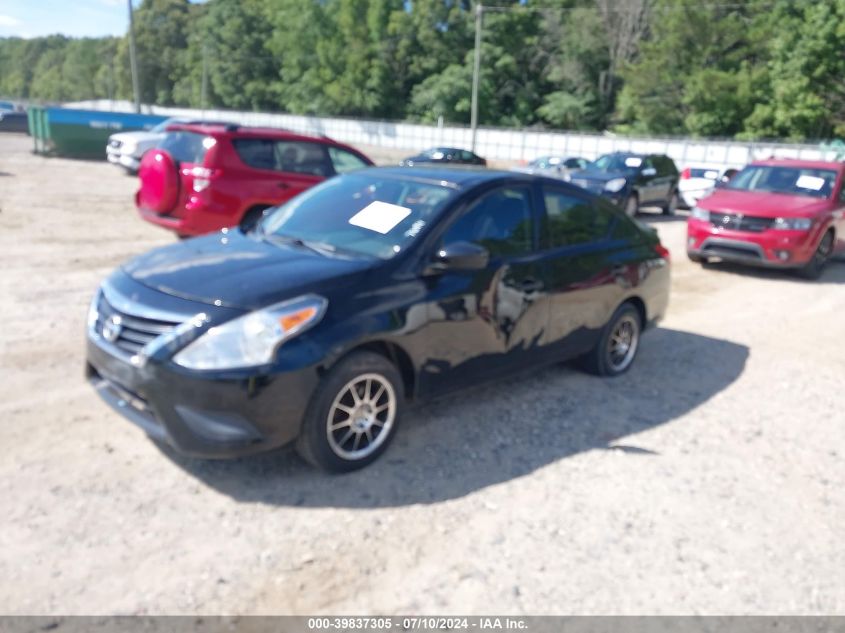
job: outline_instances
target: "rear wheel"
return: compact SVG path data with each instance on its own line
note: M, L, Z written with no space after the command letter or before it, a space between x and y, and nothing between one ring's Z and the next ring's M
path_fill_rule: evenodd
M834 235L832 231L827 231L821 240L813 256L808 263L797 271L799 275L807 279L813 280L819 278L825 267L833 251Z
M699 255L690 253L687 253L689 260L694 263L699 264L706 263L707 259Z
M631 303L625 303L619 307L605 326L598 342L592 350L582 358L582 363L585 369L591 373L601 376L615 376L623 373L629 369L637 353L642 326L639 312Z
M624 210L626 214L630 217L634 217L637 215L639 207L639 201L637 193L631 193L627 199L624 206Z
M306 414L296 448L301 456L312 464L330 472L346 472L366 466L383 453L394 435L403 403L401 376L393 364L381 355L370 352L355 352L339 362L323 379L315 392Z
M671 216L675 215L676 212L679 205L679 198L677 192L673 191L670 197L663 207L663 214Z
M256 227L258 223L264 216L264 214L268 207L262 207L253 207L245 213L239 225L241 230L245 233L253 231Z

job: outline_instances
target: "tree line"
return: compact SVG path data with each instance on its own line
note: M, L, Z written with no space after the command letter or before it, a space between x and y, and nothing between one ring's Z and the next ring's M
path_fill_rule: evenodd
M481 125L611 131L616 133L803 140L845 136L845 0L490 0L483 13L478 119ZM142 0L134 15L142 103L393 119L467 124L470 117L475 21L474 3L469 0L209 0L203 4L181 0ZM30 39L0 38L0 95L46 101L66 101L100 98L132 99L128 36L74 39L56 35Z

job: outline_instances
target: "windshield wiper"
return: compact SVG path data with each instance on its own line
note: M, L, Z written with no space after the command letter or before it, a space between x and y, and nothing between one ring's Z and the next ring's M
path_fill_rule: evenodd
M267 241L293 245L311 250L322 255L333 254L337 251L333 245L319 241L305 240L301 238L291 236L265 233L263 236Z

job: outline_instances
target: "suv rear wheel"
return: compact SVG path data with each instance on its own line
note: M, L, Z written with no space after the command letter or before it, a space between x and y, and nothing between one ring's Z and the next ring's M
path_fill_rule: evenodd
M639 207L639 201L637 193L631 193L626 200L624 207L624 212L630 217L634 217L637 215Z
M663 206L663 215L674 216L677 210L679 203L679 199L677 191L673 191L666 203Z
M263 218L265 211L270 207L264 206L258 206L250 209L246 212L240 222L239 227L244 233L248 233L255 229L258 223Z

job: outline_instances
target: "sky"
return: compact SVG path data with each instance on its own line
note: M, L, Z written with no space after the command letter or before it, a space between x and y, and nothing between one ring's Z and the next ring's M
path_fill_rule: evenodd
M76 37L97 37L107 35L124 35L128 25L127 0L0 0L0 37L16 36L28 38L58 33ZM136 7L141 0L132 0Z

